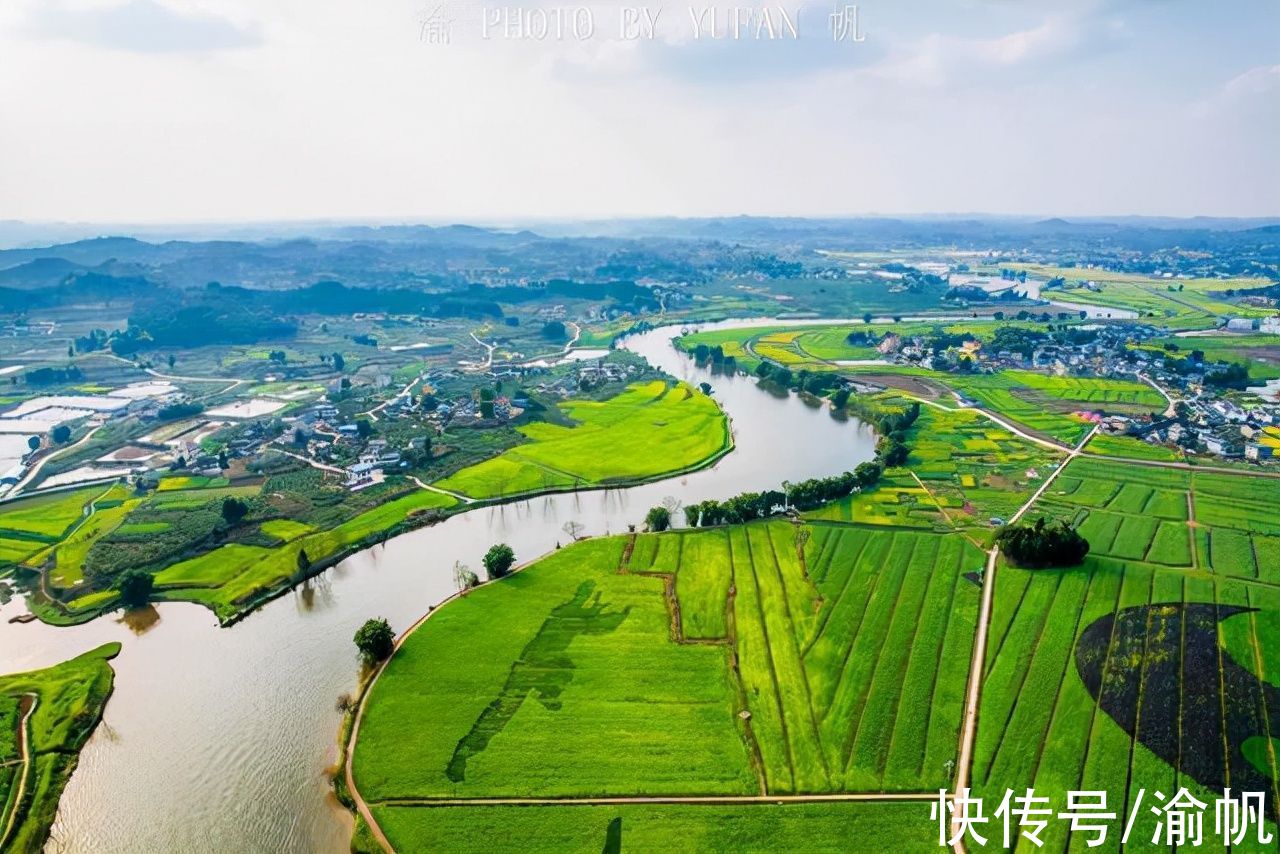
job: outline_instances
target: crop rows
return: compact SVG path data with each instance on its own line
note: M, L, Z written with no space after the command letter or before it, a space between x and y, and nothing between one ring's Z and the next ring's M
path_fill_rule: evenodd
M980 565L980 554L958 537L854 527L816 526L805 548L808 576L796 562L794 532L788 524L774 524L732 531L738 646L755 728L765 762L770 791L921 790L946 782L946 761L954 759L968 652L976 616L977 588L960 576ZM768 607L780 599L784 608Z
M1280 521L1264 520L1263 506L1277 497L1273 483L1235 476L1104 463L1081 458L1073 461L1032 512L1074 520L1092 548L1083 566L1064 570L1000 569L990 630L974 768L974 784L990 796L1028 787L1061 800L1069 790L1106 789L1111 808L1123 815L1143 790L1169 792L1184 785L1206 801L1225 785L1274 792L1278 788L1270 720L1280 721L1280 657L1273 651L1280 626L1280 538L1270 533ZM1062 850L1068 844L1063 828L1051 824L1047 850ZM1151 838L1144 811L1136 833Z
M1092 554L1157 565L1211 571L1217 574L1280 584L1280 518L1273 509L1280 504L1280 489L1274 481L1240 476L1109 463L1081 458L1074 460L1033 512L1072 520L1090 543Z
M1255 623L1273 619L1280 605L1279 592L1227 579L1219 580L1093 556L1079 570L1027 571L1004 566L998 577L974 767L974 785L997 798L1007 788L1020 791L1029 786L1060 801L1068 790L1106 789L1112 809L1122 813L1141 788L1169 792L1184 784L1203 800L1230 779L1272 792L1276 787L1275 761L1266 748L1267 719L1280 714L1264 697L1260 679L1276 683L1280 668ZM1067 841L1062 828L1051 826L1047 850L1062 850ZM1235 611L1232 606L1263 608L1263 612ZM1253 760L1242 748L1254 738ZM1217 651L1218 631L1227 642Z

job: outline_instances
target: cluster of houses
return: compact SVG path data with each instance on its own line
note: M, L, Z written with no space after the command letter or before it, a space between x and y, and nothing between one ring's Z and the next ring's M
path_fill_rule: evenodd
M520 394L506 395L497 390L504 380L514 379L548 397L568 398L580 394L584 385L630 381L642 372L636 365L611 363L598 359L575 363L570 370L550 370L545 366L495 366L481 375L493 385L473 385L478 377L449 368L436 368L424 375L423 391L436 399L429 410L412 394L402 393L378 407L376 420L381 423L411 418L420 435L403 447L391 447L384 438L372 438L356 419L343 415L343 410L331 400L323 398L286 423L287 431L276 441L288 445L299 428L307 438L304 454L314 463L324 466L341 466L348 489L362 489L381 481L386 470L407 467L406 455L425 446L427 437L441 434L449 427L485 427L503 424L520 417L532 403Z
M1165 331L1146 325L1104 326L1074 328L1095 330L1097 334L1090 341L1079 343L1046 342L1028 352L990 351L971 341L947 354L957 360L968 356L978 372L994 372L1005 369L1037 369L1068 375L1119 378L1149 378L1181 402L1157 418L1117 416L1101 419L1103 431L1118 435L1130 435L1156 445L1172 445L1193 452L1260 462L1280 458L1280 404L1261 400L1243 404L1205 383L1205 376L1221 366L1183 359L1177 372L1166 367L1167 356L1180 357L1183 353L1131 347L1136 343L1167 335ZM890 334L880 344L880 352L895 363L909 365L928 360L932 353L924 336L903 341ZM1241 328L1258 329L1257 321L1249 320L1236 325Z
M1201 452L1226 458L1243 458L1257 463L1280 458L1280 407L1261 404L1246 407L1225 399L1209 399L1202 397L1185 400L1185 405L1177 407L1177 415L1146 420L1115 415L1102 421L1102 430L1113 434L1134 436L1154 445L1172 445L1194 452Z

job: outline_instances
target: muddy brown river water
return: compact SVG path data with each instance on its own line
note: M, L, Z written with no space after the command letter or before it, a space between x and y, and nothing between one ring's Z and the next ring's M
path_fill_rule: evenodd
M400 631L453 591L452 576L456 559L476 568L484 551L495 542L509 542L522 563L568 541L562 525L574 519L591 535L623 532L669 495L688 503L840 472L873 457L875 438L870 428L855 420L842 421L794 396L779 397L759 391L751 378L713 376L673 349L669 338L678 331L669 327L630 337L622 345L678 378L713 384L715 397L732 420L736 449L710 469L638 487L560 495L473 510L353 556L298 591L276 600L230 629L220 629L210 611L192 604L166 603L130 625L115 614L72 629L7 622L25 609L19 598L0 608L0 674L53 665L113 639L121 642L115 692L63 796L48 850L109 852L164 851L347 851L351 820L332 798L324 771L337 759L338 696L355 688L358 667L351 635L368 616L384 616ZM722 326L751 325L741 319Z

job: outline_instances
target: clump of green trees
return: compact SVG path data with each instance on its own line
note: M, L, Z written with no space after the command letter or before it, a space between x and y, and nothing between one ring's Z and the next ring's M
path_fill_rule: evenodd
M739 523L778 514L784 507L800 510L813 509L828 501L848 495L856 489L865 489L876 484L883 473L884 465L874 461L860 464L855 469L834 477L816 478L785 486L787 491L769 490L761 492L746 492L722 501L713 499L688 505L685 509L686 518L692 526L705 526Z
M121 603L128 609L144 607L149 602L154 586L153 576L148 572L138 569L126 571L119 576L117 583L117 588Z
M489 579L495 579L503 577L509 573L515 561L514 551L508 544L495 544L486 553L483 558L483 564Z
M762 382L781 389L791 389L819 396L826 394L838 384L839 380L835 373L826 371L809 372L806 368L793 373L789 368L762 361L755 370L755 374Z
M395 635L386 619L381 618L367 620L354 635L354 642L362 659L367 665L375 664L388 658L394 650Z
M700 365L710 365L713 370L724 373L736 373L738 368L735 356L724 354L723 346L718 344L710 347L704 343L700 343L695 346L694 353L695 362Z
M711 500L693 504L685 508L686 519L692 527L739 523L775 515L785 509L807 510L814 509L825 503L874 486L880 479L885 469L905 464L911 450L906 443L908 430L914 425L920 414L920 403L913 402L905 409L886 412L869 410L858 413L872 422L881 435L875 460L861 464L854 469L832 477L811 479L795 484L784 484L784 491L746 492L723 501ZM662 508L654 508L651 514Z
M670 527L671 519L671 514L668 508L664 506L656 506L649 510L645 518L645 524L649 531L654 532L661 532L666 530Z
M1042 517L1032 525L1016 524L1003 526L996 535L996 542L1005 554L1015 565L1026 568L1060 568L1080 565L1089 551L1091 545L1076 529L1063 520L1049 523Z

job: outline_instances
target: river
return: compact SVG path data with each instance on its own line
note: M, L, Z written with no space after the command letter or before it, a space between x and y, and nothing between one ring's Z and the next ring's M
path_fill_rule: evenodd
M710 469L638 487L553 496L469 511L353 556L295 592L279 598L230 629L219 628L211 612L194 604L164 603L132 628L116 614L73 628L12 624L7 619L26 610L19 598L0 608L0 674L57 664L110 640L121 641L115 692L63 796L49 851L348 851L350 819L331 797L325 771L337 758L338 696L356 688L357 660L351 637L365 618L384 615L400 631L451 593L454 561L479 568L481 554L494 542L508 542L523 563L568 541L562 525L573 519L590 535L623 532L669 495L688 503L846 470L874 456L872 429L855 420L843 421L793 395L782 397L761 392L751 378L713 376L671 347L669 327L630 337L622 344L668 373L694 383L707 381L732 422L736 448ZM743 326L752 320L693 327Z

